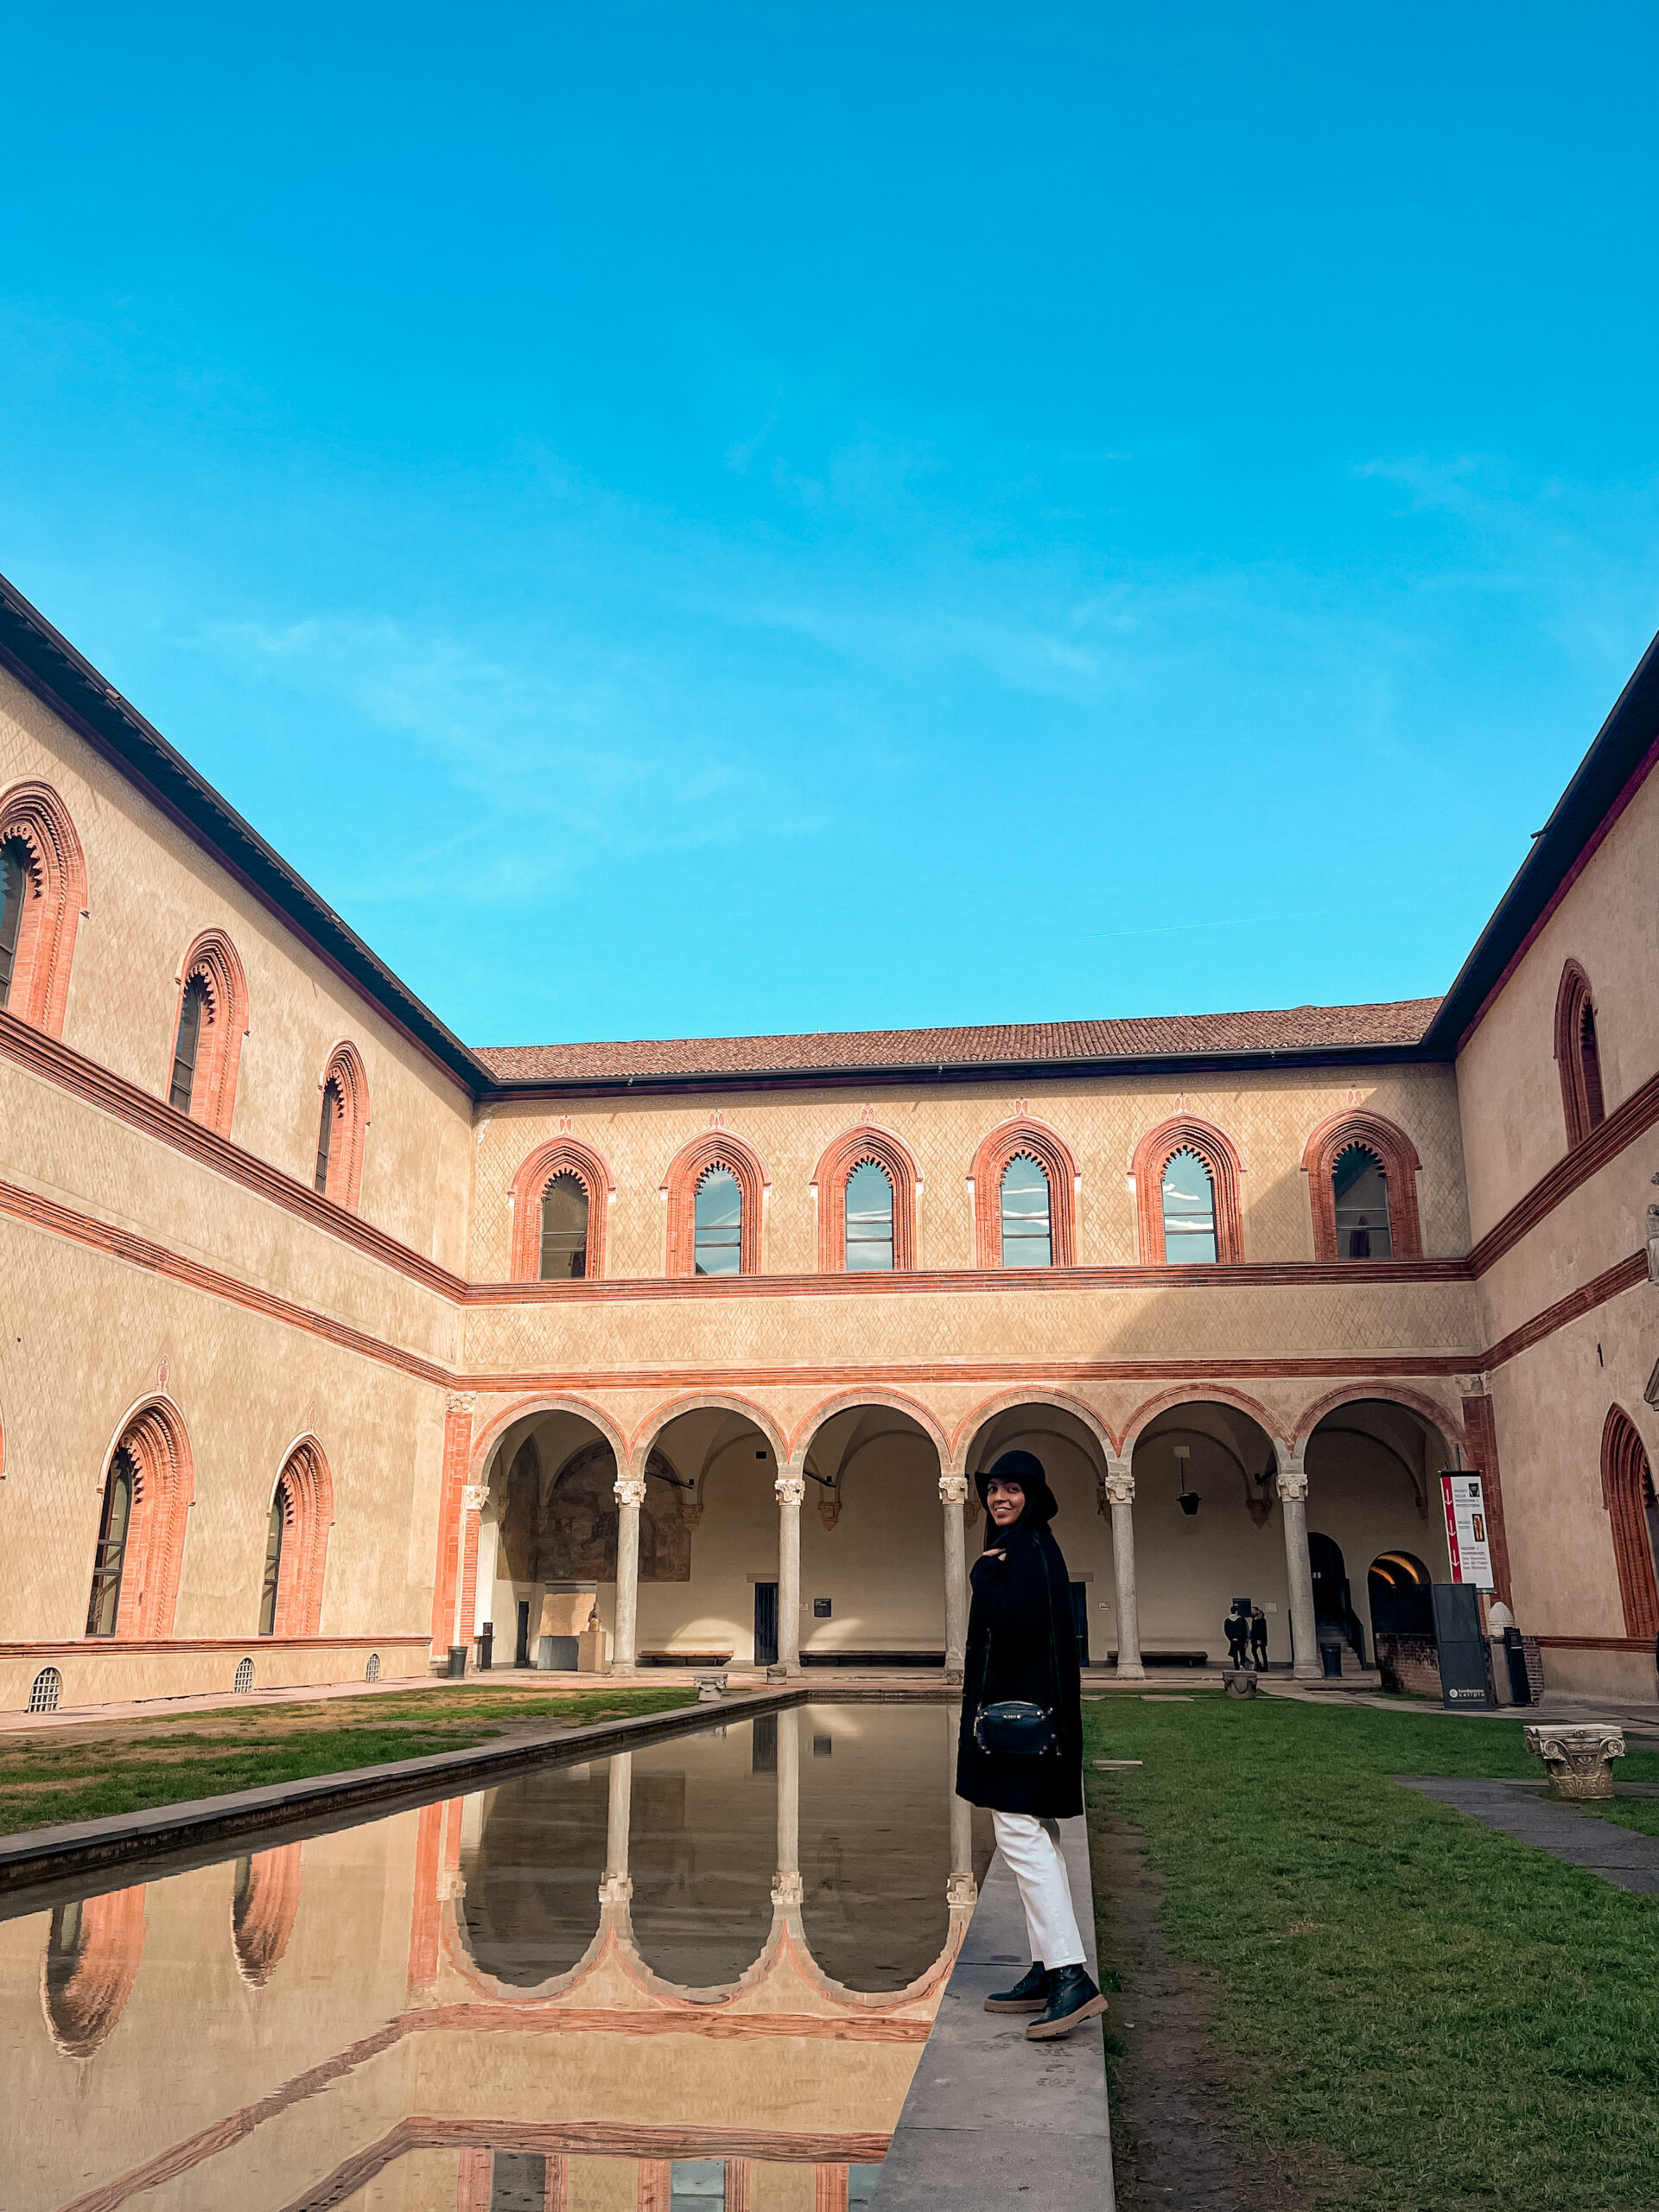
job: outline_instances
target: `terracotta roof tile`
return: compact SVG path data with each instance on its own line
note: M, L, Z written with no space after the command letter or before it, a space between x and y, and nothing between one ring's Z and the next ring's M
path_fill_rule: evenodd
M1440 1003L1434 998L1382 1004L967 1027L478 1048L476 1056L501 1084L734 1077L969 1067L976 1064L1054 1063L1415 1045Z

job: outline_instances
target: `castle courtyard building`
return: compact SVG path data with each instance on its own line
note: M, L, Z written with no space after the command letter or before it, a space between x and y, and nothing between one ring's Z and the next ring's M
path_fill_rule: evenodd
M496 1663L960 1667L968 1560L983 1537L971 1477L1006 1448L1034 1451L1056 1491L1084 1655L1124 1676L1220 1655L1228 1607L1246 1595L1267 1615L1269 1659L1311 1676L1331 1636L1367 1663L1450 1573L1440 1474L1482 1473L1496 1586L1561 1689L1652 1698L1659 1619L1659 644L1644 656L1445 998L1400 1003L919 1031L474 1049L453 1035L36 610L0 582L0 1248L10 1291L0 1341L0 1706L11 1710L417 1675L493 1624Z

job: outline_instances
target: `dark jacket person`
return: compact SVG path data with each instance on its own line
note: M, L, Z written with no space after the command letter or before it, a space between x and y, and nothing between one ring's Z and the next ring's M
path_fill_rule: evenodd
M1026 2029L1033 2041L1063 2036L1108 2008L1086 1969L1084 1948L1071 1902L1068 1872L1047 1823L1082 1814L1080 1683L1068 1571L1049 1528L1058 1509L1039 1461L1028 1452L1006 1452L975 1481L988 1516L985 1547L973 1570L956 1785L960 1797L991 1810L998 1849L1020 1885L1033 1964L1017 1986L985 1999L987 2011L1040 2013ZM1039 1707L1052 1717L1052 1745L1035 1752L988 1751L979 1741L984 1710L1011 1702Z

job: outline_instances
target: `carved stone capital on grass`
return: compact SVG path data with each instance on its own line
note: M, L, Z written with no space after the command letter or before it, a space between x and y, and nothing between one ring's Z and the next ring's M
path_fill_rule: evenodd
M1543 1759L1549 1781L1549 1794L1558 1800L1580 1801L1611 1798L1615 1795L1611 1761L1625 1755L1623 1730L1615 1724L1592 1723L1588 1724L1533 1724L1523 1730L1527 1751Z

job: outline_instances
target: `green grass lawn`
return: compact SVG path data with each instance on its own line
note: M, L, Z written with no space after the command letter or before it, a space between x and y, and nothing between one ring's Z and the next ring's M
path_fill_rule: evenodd
M0 1741L0 1834L83 1820L467 1747L498 1737L507 1722L557 1720L575 1725L671 1710L696 1700L694 1690L603 1688L577 1693L423 1693L370 1696L179 1716L175 1724L145 1724L145 1732L73 1738L44 1732L38 1737Z
M1534 2212L1635 2212L1659 2205L1659 1898L1629 1894L1391 1783L1393 1774L1539 1777L1516 1720L1458 1719L1198 1694L1190 1705L1153 1705L1119 1694L1084 1707L1087 1757L1141 1758L1140 1770L1085 1773L1091 1812L1110 1806L1138 1828L1164 1887L1163 1923L1175 1950L1218 1977L1217 2037L1255 2062L1240 2116L1263 2145L1295 2139L1328 2145L1358 2171L1337 2203L1376 2212L1460 2212L1475 2206ZM1649 1834L1659 1800L1622 1799L1607 1813ZM1659 1782L1659 1753L1632 1751L1618 1769L1621 1780ZM1110 1895L1096 1893L1104 1944L1109 1942Z

